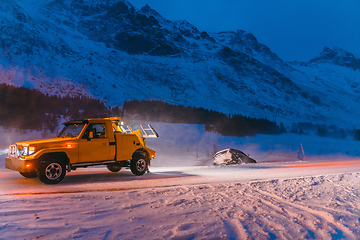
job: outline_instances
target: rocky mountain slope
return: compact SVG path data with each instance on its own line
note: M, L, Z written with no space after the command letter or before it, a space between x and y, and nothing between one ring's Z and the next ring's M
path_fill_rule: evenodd
M358 59L351 53L347 51L337 47L333 47L329 48L330 47L324 47L323 52L321 52L319 57L314 58L309 61L309 63L329 63L340 66L344 66L351 69L356 70L360 70L360 59Z
M253 117L265 117L271 119L275 116L286 123L304 121L353 126L360 115L358 101L356 97L359 90L359 60L349 53L335 48L325 48L320 57L312 59L307 63L287 63L282 60L265 45L258 42L254 34L241 30L228 32L210 33L198 29L187 21L169 21L147 5L140 9L133 7L130 2L119 0L4 0L0 6L0 73L0 82L39 89L49 94L72 95L89 95L103 100L109 105L121 105L124 101L132 99L159 99L170 103L201 107L228 113L238 113Z

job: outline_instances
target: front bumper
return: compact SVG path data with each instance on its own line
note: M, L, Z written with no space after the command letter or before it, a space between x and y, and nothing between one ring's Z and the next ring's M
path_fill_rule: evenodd
M32 171L37 168L36 167L35 165L37 161L33 160L21 159L16 157L6 157L5 160L5 168L21 172L28 172Z

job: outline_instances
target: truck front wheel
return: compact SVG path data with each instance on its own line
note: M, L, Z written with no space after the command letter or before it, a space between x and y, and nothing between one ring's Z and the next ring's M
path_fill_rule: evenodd
M64 161L55 160L51 160L53 161L46 161L40 164L37 174L39 180L46 184L56 184L62 181L65 176L66 172L66 168L64 163L62 162Z
M135 156L131 161L130 166L131 172L135 175L143 175L147 170L148 165L146 159L142 156Z

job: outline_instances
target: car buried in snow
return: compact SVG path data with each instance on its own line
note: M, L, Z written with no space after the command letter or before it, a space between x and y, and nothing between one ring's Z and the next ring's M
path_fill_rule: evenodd
M122 167L130 168L131 172L136 175L143 175L148 169L151 159L155 159L155 151L147 147L146 142L146 138L157 138L158 134L150 124L146 128L140 124L141 130L133 131L129 126L125 127L120 117L114 117L110 118L96 118L70 121L64 123L64 127L56 138L30 141L18 142L9 146L8 156L5 160L5 168L17 171L23 176L27 178L33 178L38 177L40 181L46 184L56 184L63 180L66 173L78 168L99 165L106 165L109 171L114 172L120 171Z
M213 157L213 165L228 165L246 163L256 163L256 161L243 152L239 150L235 149L227 149L217 152Z

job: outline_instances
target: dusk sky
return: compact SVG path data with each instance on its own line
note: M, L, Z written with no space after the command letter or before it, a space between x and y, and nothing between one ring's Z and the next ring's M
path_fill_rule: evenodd
M215 32L241 29L253 33L261 43L265 44L282 59L288 61L297 60L306 61L319 55L324 46L336 46L344 49L352 53L360 59L360 0L299 0L295 1L291 0L169 0L128 0L138 9L147 4L169 20L186 20L194 25L201 31Z

